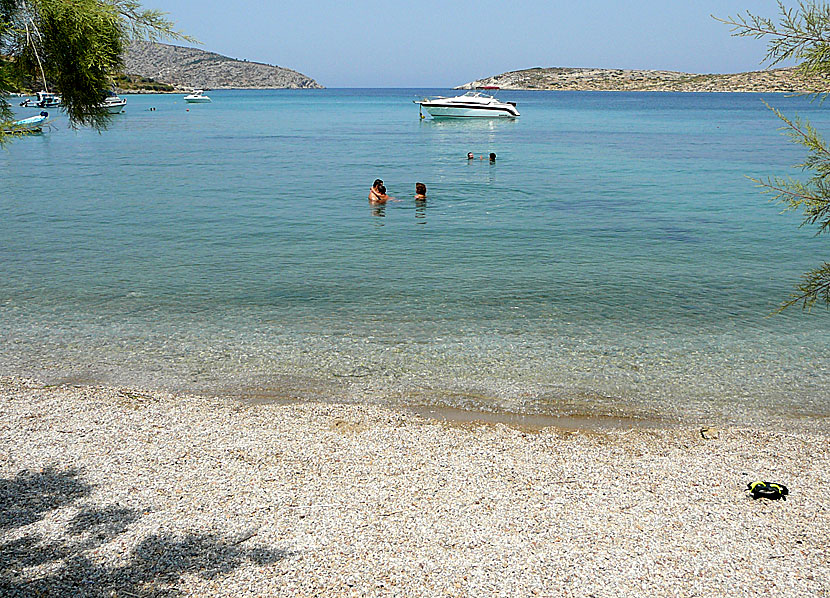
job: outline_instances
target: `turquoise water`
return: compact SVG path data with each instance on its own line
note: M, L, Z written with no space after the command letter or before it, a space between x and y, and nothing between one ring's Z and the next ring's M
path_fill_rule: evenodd
M790 175L804 153L777 132L778 122L762 103L761 96L786 112L809 117L819 129L830 130L830 109L785 95L501 92L502 99L516 100L523 117L515 122L421 121L412 98L442 90L327 90L319 91L212 91L210 105L186 105L180 96L128 96L127 109L105 133L71 129L59 114L50 132L16 141L0 153L0 373L226 394L438 405L528 413L614 414L668 419L723 418L740 421L830 416L830 315L825 309L769 316L806 270L826 259L826 240L798 227L800 219L766 200L745 176ZM367 202L368 187L377 176L400 201L374 210ZM428 184L426 204L412 200L416 180ZM497 162L464 159L467 152L498 154Z

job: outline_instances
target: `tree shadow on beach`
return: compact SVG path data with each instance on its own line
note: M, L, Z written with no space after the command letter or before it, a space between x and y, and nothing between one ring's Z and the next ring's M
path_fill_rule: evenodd
M47 468L40 472L20 471L13 479L0 479L0 531L33 523L39 520L48 512L66 505L89 494L91 487L77 479L78 472L72 469L60 472L52 468Z
M0 479L0 596L9 598L60 597L67 596L87 598L151 596L173 596L179 594L177 586L183 575L194 575L207 579L220 577L249 562L262 565L276 562L291 555L287 551L262 547L247 548L240 546L256 532L230 537L217 533L154 534L145 538L116 565L103 564L92 553L116 540L141 518L141 511L117 506L91 506L78 502L91 493L91 486L80 479L77 470L60 471L50 468L39 472L20 471L13 479ZM62 507L74 507L79 511L63 528L47 535L39 533L16 533L15 529L38 522Z

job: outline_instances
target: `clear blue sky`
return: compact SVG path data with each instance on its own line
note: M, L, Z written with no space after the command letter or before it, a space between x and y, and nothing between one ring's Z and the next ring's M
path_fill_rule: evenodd
M777 17L778 9L775 0L645 0L638 2L600 0L423 0L404 2L374 0L269 2L238 0L216 9L196 0L144 0L145 7L166 10L180 29L202 41L201 48L233 57L279 65L300 71L328 87L449 87L505 71L541 66L663 69L702 73L724 73L759 69L765 50L765 42L730 36L729 28L711 18L710 14L726 17L750 10L755 14Z

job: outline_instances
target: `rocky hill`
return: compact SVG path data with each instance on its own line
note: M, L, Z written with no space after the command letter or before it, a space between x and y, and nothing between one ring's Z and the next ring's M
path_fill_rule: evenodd
M212 89L227 88L285 88L298 89L323 88L317 82L307 76L290 69L267 64L234 59L218 54L194 48L158 43L142 42L138 41L131 44L125 57L125 74L153 79L158 82L170 84L179 89L206 88Z
M719 92L803 92L830 89L829 81L806 80L798 75L794 68L785 68L730 74L695 74L671 71L579 68L537 68L508 72L468 83L456 89L470 89L483 86L497 86L504 89L529 90L640 91Z

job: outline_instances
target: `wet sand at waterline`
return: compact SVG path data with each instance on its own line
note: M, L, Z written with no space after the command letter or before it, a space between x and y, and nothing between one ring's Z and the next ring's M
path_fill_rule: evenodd
M698 427L598 427L586 431L545 427L533 430L496 423L450 423L383 406L330 403L265 404L96 386L47 386L32 380L0 377L0 594L7 596L311 596L756 596L760 588L780 596L829 596L830 446L826 433L724 426L703 436ZM791 491L787 501L752 500L744 488L756 478L784 482Z

